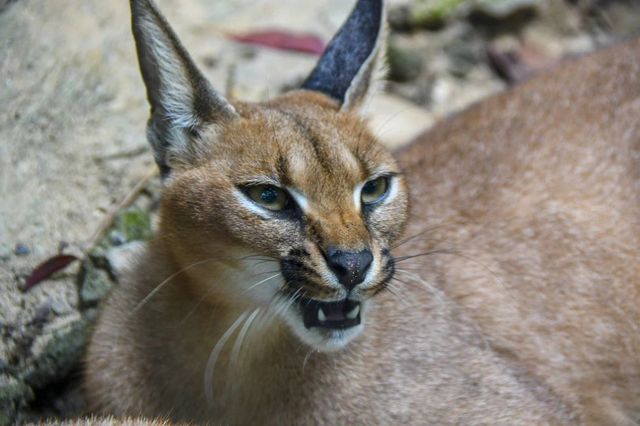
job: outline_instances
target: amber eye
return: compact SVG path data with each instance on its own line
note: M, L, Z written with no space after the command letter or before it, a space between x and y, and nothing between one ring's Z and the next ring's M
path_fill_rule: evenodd
M361 200L364 205L372 204L380 200L387 193L389 185L389 177L383 176L366 182L362 188L361 193Z
M273 211L279 211L288 207L289 201L289 197L285 191L275 186L266 184L257 185L247 188L246 192L253 201L266 208Z

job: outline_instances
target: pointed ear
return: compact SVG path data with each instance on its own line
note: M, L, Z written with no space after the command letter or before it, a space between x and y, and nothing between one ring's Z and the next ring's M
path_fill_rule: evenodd
M198 137L204 127L237 117L235 109L221 96L212 87L195 65L175 34L157 8L151 0L131 0L132 20L132 27L137 49L140 68L147 91L147 97L151 107L151 114L147 128L147 137L154 151L154 155L163 176L167 175L176 163L192 163L206 148Z
M343 110L353 109L361 105L372 91L375 85L383 80L385 72L385 60L386 30L384 4L383 0L359 0L339 32L334 37L308 78L303 85L304 89L319 91L341 102Z

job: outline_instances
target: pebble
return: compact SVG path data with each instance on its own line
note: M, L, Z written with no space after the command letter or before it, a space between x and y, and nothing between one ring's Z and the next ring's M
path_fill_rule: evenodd
M115 246L119 246L126 243L127 240L125 235L121 232L117 230L112 230L109 234L109 239L111 243Z
M14 254L18 256L25 256L30 254L31 252L30 248L26 245L22 243L17 243L15 246L14 250Z
M92 263L87 261L83 264L84 274L79 294L81 302L84 307L96 305L109 291L111 288L113 283L106 271L95 267Z
M387 54L390 71L389 76L390 80L403 82L413 80L419 76L422 70L422 64L423 66L421 55L417 52L397 46L395 43L390 43Z
M58 297L54 297L49 299L48 303L54 313L59 316L71 312L73 309L67 300Z

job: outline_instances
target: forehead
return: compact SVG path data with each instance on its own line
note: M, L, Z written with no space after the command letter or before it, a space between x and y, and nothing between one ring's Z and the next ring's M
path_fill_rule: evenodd
M312 198L325 197L327 193L338 195L346 192L350 194L355 186L361 183L373 174L383 170L394 171L394 164L387 152L376 143L363 122L354 114L338 112L332 108L314 103L279 102L251 107L239 108L243 118L225 128L214 157L225 159L230 177L238 183L249 180L264 177L276 180L283 185L299 191Z

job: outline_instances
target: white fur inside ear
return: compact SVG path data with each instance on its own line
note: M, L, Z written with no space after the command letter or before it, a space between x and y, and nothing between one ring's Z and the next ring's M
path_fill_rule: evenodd
M173 128L182 129L192 129L202 125L201 119L196 114L194 110L194 103L196 95L194 91L193 83L189 78L189 72L179 53L166 33L152 19L144 18L143 24L147 32L148 46L153 52L157 62L160 85L160 102L166 116ZM212 102L227 116L237 115L235 108L212 90L209 95L213 97Z
M353 79L345 95L341 110L346 111L355 109L359 109L360 113L366 114L366 108L368 99L377 92L383 90L388 70L386 59L386 43L388 31L386 20L386 6L383 5L381 17L380 30L378 34L374 48Z
M177 163L191 163L204 154L215 138L218 128L214 125L222 120L239 116L233 106L217 93L199 71L153 2L132 2L134 33L136 40L141 68L152 110L152 117L149 123L148 137L155 151L156 160L160 166L170 169Z
M158 69L160 88L160 103L173 127L181 129L192 128L200 124L198 119L193 110L194 94L190 82L187 77L188 73L179 57L166 33L149 17L145 17L141 24L144 28L148 42L147 47L152 50Z

